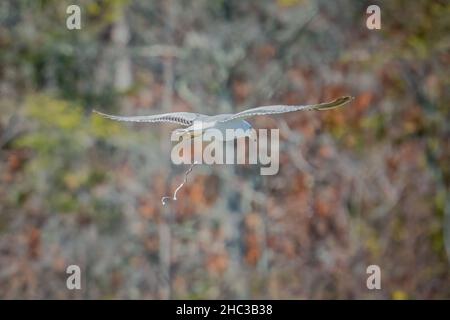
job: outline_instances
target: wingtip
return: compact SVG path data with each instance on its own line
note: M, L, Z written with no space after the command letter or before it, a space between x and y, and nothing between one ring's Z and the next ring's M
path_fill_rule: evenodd
M342 106L350 102L355 99L353 96L347 95L349 96L343 96L329 103L322 104L318 109L321 110L325 110L337 108Z
M344 96L344 98L349 98L347 99L352 100L356 98L353 96L347 95L349 96Z
M107 115L101 112L94 109L92 109L92 113L98 114L99 115L103 117L106 117Z
M347 95L349 96L344 96L340 98L336 99L336 103L339 103L341 105L345 104L349 102L350 102L355 99L353 96L351 96Z

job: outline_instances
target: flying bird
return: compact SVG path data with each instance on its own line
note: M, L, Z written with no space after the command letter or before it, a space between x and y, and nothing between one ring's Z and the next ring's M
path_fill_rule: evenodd
M119 116L107 114L94 110L94 112L106 118L118 121L156 123L163 122L174 123L186 127L174 130L176 135L188 138L192 138L203 134L206 130L214 128L222 132L223 141L227 141L226 129L239 129L240 135L233 136L232 139L242 137L251 136L251 132L252 126L244 119L255 116L280 114L298 111L315 110L326 110L336 108L344 105L354 99L352 96L344 96L330 102L308 105L274 105L251 108L234 114L220 114L211 116L197 113L185 112L176 112L153 115L145 116Z

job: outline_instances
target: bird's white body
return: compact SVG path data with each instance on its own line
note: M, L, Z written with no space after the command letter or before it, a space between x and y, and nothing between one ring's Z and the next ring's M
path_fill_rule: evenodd
M190 127L175 130L174 133L179 136L189 139L203 135L212 136L220 141L229 141L234 140L239 138L252 137L252 127L248 121L242 120L238 120L227 121L229 122L210 121L206 122L200 121L195 121Z

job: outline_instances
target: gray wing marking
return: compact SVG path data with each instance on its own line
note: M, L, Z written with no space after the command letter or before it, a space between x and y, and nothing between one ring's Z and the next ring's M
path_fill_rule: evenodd
M184 126L188 126L192 125L193 121L198 118L199 114L187 112L177 112L145 116L119 116L106 114L95 110L92 111L106 118L118 121L133 122L142 122L151 123L166 122L179 124Z

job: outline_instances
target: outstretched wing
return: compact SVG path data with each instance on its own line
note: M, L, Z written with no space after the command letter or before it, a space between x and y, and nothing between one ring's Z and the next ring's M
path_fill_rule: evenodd
M106 114L95 110L92 111L106 118L118 121L135 122L145 122L150 123L165 122L169 122L179 124L184 126L188 126L192 125L194 120L200 115L196 113L184 112L178 112L162 114L145 116L118 116Z
M329 102L311 105L301 105L297 106L287 105L279 105L265 106L248 109L244 111L231 115L225 119L224 119L219 122L225 122L233 120L238 119L246 118L259 115L266 115L279 114L297 111L312 110L323 110L335 108L343 105L349 102L355 98L349 96L345 96Z

